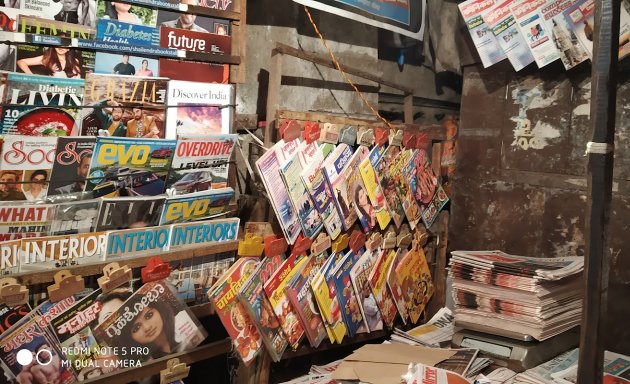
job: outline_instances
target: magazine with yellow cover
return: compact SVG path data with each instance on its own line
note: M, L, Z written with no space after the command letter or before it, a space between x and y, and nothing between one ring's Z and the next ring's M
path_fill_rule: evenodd
M419 319L433 293L434 289L430 272L423 249L419 245L406 253L395 267L395 275L398 285L401 289L406 309L409 315L410 321L415 324Z
M373 167L370 158L379 156L379 151L382 147L375 146L371 151L368 158L364 159L358 166L360 175L362 179L368 196L373 207L373 211L380 228L384 230L391 221L391 217L387 203Z

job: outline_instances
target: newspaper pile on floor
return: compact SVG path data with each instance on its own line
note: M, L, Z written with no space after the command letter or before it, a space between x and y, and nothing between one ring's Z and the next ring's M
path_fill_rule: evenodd
M486 332L498 334L505 332L522 335L529 335L538 340L544 340L579 325L581 319L582 297L583 293L581 275L583 268L583 257L535 258L510 255L500 251L452 251L449 274L453 279L454 316L456 323L461 326L474 328L483 327Z
M579 349L576 348L560 355L538 366L518 374L506 368L499 368L486 375L479 375L473 384L576 384L577 380ZM630 357L607 351L605 351L604 362L604 384L630 384Z
M280 384L335 384L336 382L331 377L332 373L335 371L342 361L343 360L337 360L328 364L319 366L320 365L312 365L307 375L304 375L292 380Z

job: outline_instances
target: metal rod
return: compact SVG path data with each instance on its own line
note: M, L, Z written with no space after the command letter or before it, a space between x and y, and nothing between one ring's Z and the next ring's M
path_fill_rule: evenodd
M589 153L587 176L588 186L588 199L586 233L585 284L584 303L582 317L578 374L578 384L601 384L603 379L604 336L607 305L608 279L610 263L609 230L609 223L613 176L615 123L616 103L617 68L619 44L620 0L596 0L595 6L593 50L591 83L591 104L590 108L592 132L592 142L596 144L599 150Z

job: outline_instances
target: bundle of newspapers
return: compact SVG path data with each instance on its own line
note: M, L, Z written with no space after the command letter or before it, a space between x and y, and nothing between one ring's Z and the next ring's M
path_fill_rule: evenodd
M457 326L518 337L527 335L539 340L545 340L580 324L582 301L582 283L583 257L536 258L510 255L500 251L452 251L449 273L453 280L453 296L455 304L454 318Z

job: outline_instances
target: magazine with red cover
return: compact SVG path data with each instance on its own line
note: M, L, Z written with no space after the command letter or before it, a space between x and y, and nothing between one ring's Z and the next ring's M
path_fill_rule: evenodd
M263 286L275 313L279 320L286 339L290 346L295 349L298 345L304 335L304 329L295 310L291 304L285 292L285 288L292 277L307 260L304 257L298 260L296 254L291 254L269 279Z
M310 256L299 271L287 285L285 289L287 295L301 322L311 346L317 348L322 341L327 337L327 332L312 291L311 286L312 281L326 259L325 254L315 256Z
M0 338L0 358L9 371L8 373L14 377L17 383L22 384L32 383L37 378L40 382L60 384L69 384L77 382L73 372L62 364L63 358L58 343L48 333L45 326L38 325L39 317L35 316L27 320L20 326L3 334ZM17 357L18 352L25 349L33 353L33 359L26 365L19 364Z
M159 58L159 75L173 80L205 82L227 84L229 83L230 75L230 66L227 64L220 64L203 62L189 61L182 61L175 59Z
M135 292L115 311L106 319L94 328L93 332L98 342L108 346L121 348L123 359L135 360L136 365L171 354L185 351L197 347L208 335L185 303L178 299L172 286L164 281L147 282Z
M29 304L25 304L13 307L9 307L5 304L0 304L0 335L6 331L20 320L29 314L31 311Z
M392 328L397 312L396 305L387 284L388 273L392 262L395 256L394 252L391 253L387 250L382 250L376 259L368 280L370 286L376 302L379 308L383 321L388 328Z
M252 274L247 282L243 286L239 292L239 299L255 324L261 334L263 342L273 361L279 361L288 344L284 336L278 319L264 291L264 283L281 265L284 259L282 255L276 255L271 257L267 257L262 260L257 270Z
M406 324L409 317L409 313L407 309L404 296L395 274L395 269L400 263L403 256L403 252L400 248L395 251L390 249L387 257L393 259L389 263L389 269L387 272L387 285L389 289L395 305L402 318L404 323Z
M215 308L220 319L244 364L248 365L260 351L262 346L262 338L257 328L242 304L238 299L238 292L241 287L254 272L259 264L256 258L240 258L211 289L208 295Z

